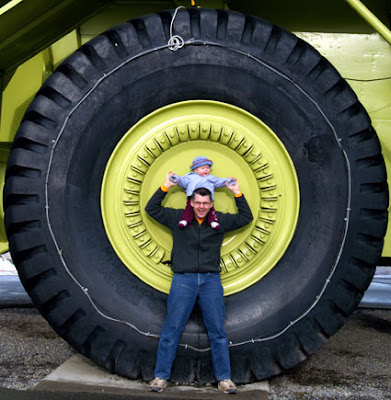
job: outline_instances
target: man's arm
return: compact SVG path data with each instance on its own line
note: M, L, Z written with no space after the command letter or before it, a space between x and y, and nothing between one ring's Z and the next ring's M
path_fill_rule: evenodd
M226 232L235 230L240 228L248 224L253 220L253 216L248 204L244 196L241 192L239 188L239 184L237 178L228 178L231 179L235 182L234 185L228 185L228 181L226 184L227 188L233 193L236 203L238 210L238 214L223 214L219 215L219 220L223 227Z
M161 204L166 195L170 188L178 184L173 182L169 179L173 173L169 171L166 176L165 182L154 194L149 201L145 209L148 215L167 227L172 228L176 224L180 214L181 210L163 207Z

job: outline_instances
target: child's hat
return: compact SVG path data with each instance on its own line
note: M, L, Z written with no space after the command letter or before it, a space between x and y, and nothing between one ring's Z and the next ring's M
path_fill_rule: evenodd
M211 167L213 164L213 162L209 159L206 157L202 156L198 156L192 161L192 165L190 167L191 170L193 170L197 168L205 165L209 165Z

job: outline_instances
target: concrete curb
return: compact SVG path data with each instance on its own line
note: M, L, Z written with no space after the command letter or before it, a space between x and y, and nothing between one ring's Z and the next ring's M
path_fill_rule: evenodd
M120 398L153 399L166 399L185 400L194 398L199 399L226 399L227 396L214 387L174 386L167 387L162 393L152 393L148 391L148 384L140 381L132 381L116 375L111 374L98 366L88 359L80 355L75 355L35 386L34 391L39 392L84 393L112 395ZM267 400L269 396L269 387L268 382L259 382L253 384L243 385L238 387L238 392L234 399L240 400L244 399Z

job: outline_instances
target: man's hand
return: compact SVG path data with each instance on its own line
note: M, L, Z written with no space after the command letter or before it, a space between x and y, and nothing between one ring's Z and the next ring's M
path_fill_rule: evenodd
M173 171L169 171L166 176L166 179L164 185L167 189L169 189L173 186L179 185L178 184L178 182L175 182L171 181L171 176L174 175Z
M226 183L227 188L235 195L241 193L239 187L238 179L237 179L233 177L229 177L227 182ZM228 184L229 180L231 184ZM232 182L233 180L234 184L232 184Z

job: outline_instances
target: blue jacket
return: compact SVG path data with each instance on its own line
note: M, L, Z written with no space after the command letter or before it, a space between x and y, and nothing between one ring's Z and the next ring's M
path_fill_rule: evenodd
M224 184L229 180L226 178L219 178L213 175L209 175L205 177L198 174L194 172L189 173L179 177L180 179L178 183L179 186L185 189L187 198L191 196L195 189L200 188L206 188L211 192L212 196L212 200L214 201L214 189L227 186Z

